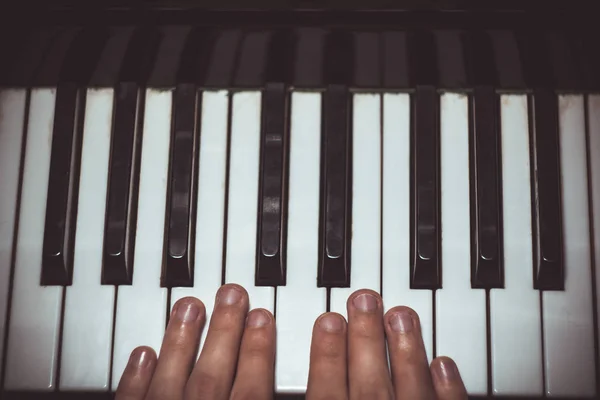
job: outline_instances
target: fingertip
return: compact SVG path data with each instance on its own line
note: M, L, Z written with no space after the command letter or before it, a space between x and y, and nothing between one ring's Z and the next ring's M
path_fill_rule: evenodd
M139 346L132 351L128 364L128 365L137 370L139 370L150 367L157 362L157 356L154 350L147 346Z
M119 383L116 394L116 400L127 400L140 399L144 398L148 390L157 362L157 356L155 352L152 348L145 346L141 346L136 348L131 352L130 357Z
M230 306L243 304L242 305L248 306L249 302L248 292L242 286L233 283L229 283L224 285L220 287L216 295L216 299L215 306L221 305Z
M172 309L171 317L176 319L181 322L185 322L204 321L206 314L206 309L204 303L200 300L192 296L188 296L180 299L175 303Z
M406 333L410 332L414 329L420 329L420 320L418 315L412 308L404 306L396 306L387 311L384 317L385 326L388 333L392 332L399 333Z
M249 312L246 321L246 327L251 328L260 328L272 325L274 319L273 315L269 311L265 309L259 308L260 309L255 309Z
M441 356L432 361L430 368L435 390L438 398L442 400L451 399L467 399L467 393L457 365L451 358L445 356Z
M347 324L345 318L341 315L337 313L330 312L322 314L316 321L314 328L325 332L337 334L338 333L343 333L346 329Z
M349 315L355 311L361 312L368 313L376 312L382 305L382 301L380 295L376 292L372 290L368 289L359 289L350 295L347 301L347 308Z

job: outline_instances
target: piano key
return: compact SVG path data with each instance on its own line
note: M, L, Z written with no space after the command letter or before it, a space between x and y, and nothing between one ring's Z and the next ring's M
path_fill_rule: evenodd
M386 89L399 88L409 88L410 76L407 50L408 52L406 33L394 31L388 31L381 34L382 45L384 49L383 66L383 84Z
M542 291L545 386L546 395L550 397L593 397L596 392L594 351L594 339L591 270L591 262L586 153L586 134L583 96L573 95L559 95L558 100L559 118L560 162L562 187L564 239L566 280L564 291Z
M600 95L589 95L587 99L587 114L586 114L588 126L587 138L588 158L588 170L590 186L589 189L591 192L590 217L593 230L593 243L594 249L592 254L594 263L596 290L596 313L598 313L596 321L600 321L600 296L598 296L598 289L600 286L600 213L593 210L600 210L600 108ZM596 348L596 352L600 354L600 348Z
M563 33L553 32L549 32L544 35L548 48L550 63L553 70L556 83L556 88L560 90L575 90L582 91L586 89L582 79L583 75L578 72L576 65L576 59L570 48L566 35Z
M132 269L136 231L137 210L140 150L142 138L141 126L144 115L144 93L139 84L146 82L158 46L159 36L155 30L138 29L133 35L124 58L115 91L115 106L112 124L112 135L107 202L107 212L104 238L102 284L129 285L132 281Z
M350 157L351 141L348 125L350 111L348 90L342 86L329 86L324 94L321 152L322 165L321 176L321 193L319 263L318 270L318 286L333 286L346 287L350 286L350 238L352 213L351 208L351 161Z
M364 88L377 88L381 86L380 61L379 34L375 32L354 32L355 48L354 59L353 61L355 66L354 71L354 82L356 86Z
M288 278L286 286L282 286L277 289L277 326L278 334L275 369L276 393L305 393L308 376L310 352L305 350L310 348L313 324L320 314L326 311L327 296L326 289L315 287L315 273L318 263L318 250L320 170L320 159L313 156L320 153L321 133L321 94L296 92L291 94L290 163L288 230Z
M564 290L564 261L562 235L560 183L561 179L559 165L559 134L558 130L559 114L556 96L551 90L535 90L530 100L532 104L531 139L533 147L533 162L534 202L537 206L533 208L534 216L534 288L542 290Z
M551 87L555 87L556 81L554 75L546 41L544 40L542 32L536 29L532 30L516 32L516 39L521 62L521 66L525 80L529 88Z
M251 308L264 308L274 313L274 287L254 287L255 279L257 212L260 153L259 155L260 135L261 93L257 91L235 93L231 100L231 122L229 162L229 186L227 204L226 252L225 271L225 283L236 283L241 285L248 291Z
M347 235L347 240L351 242L351 265L349 286L344 288L333 287L330 292L330 310L347 316L346 302L351 293L364 287L380 293L381 213L381 97L377 94L354 94L353 99L352 132L353 151L352 158L353 181L352 186L352 235Z
M77 211L76 193L79 177L79 166L81 139L83 128L83 110L85 99L79 92L76 84L59 84L57 90L53 131L50 170L46 207L41 278L41 285L70 285L72 280L73 256L75 222Z
M441 287L440 266L440 215L439 198L440 194L439 171L439 149L438 96L434 88L426 86L417 88L413 98L411 152L412 152L411 225L413 231L411 236L411 263L410 267L411 289L436 289Z
M133 250L136 226L136 213L138 173L137 168L139 156L139 148L141 143L140 120L143 114L141 102L144 96L139 93L141 90L136 83L118 83L115 92L115 108L112 123L112 134L107 201L107 211L104 237L102 283L112 285L124 285L131 284L132 276Z
M501 139L503 226L505 284L504 289L494 289L489 292L489 309L491 349L492 394L500 396L542 396L543 382L540 305L539 291L533 289L533 276L531 272L533 256L532 243L529 134L527 104L527 97L523 95L503 95L500 100ZM519 355L516 363L515 355Z
M239 56L239 60L236 66L235 87L258 87L262 84L265 77L265 62L267 55L270 35L269 32L260 31L256 32L250 32L246 34L242 41Z
M194 203L194 184L195 178L194 167L197 162L197 139L195 123L197 105L196 98L196 89L194 84L179 84L173 94L173 126L171 136L170 163L170 179L168 193L168 199L166 237L166 262L163 267L162 284L167 287L182 286L192 286L194 270L193 261L194 253L192 245L194 240Z
M410 184L410 94L385 94L383 98L383 172L382 183L383 187L382 250L382 293L385 312L396 305L405 305L414 309L419 315L423 339L429 362L433 359L433 293L425 290L410 289L410 275L406 273L410 262Z
M441 194L441 204L442 226L441 237L443 244L441 255L443 267L443 288L436 291L435 298L436 306L435 310L436 320L435 330L436 356L444 355L452 358L460 367L461 375L469 395L487 395L486 299L485 290L471 288L470 279L470 225L469 182L468 98L463 94L447 93L441 96Z
M112 372L112 390L116 390L118 383L133 349L138 346L145 345L152 347L158 354L164 333L167 307L167 290L159 285L162 266L168 170L170 139L172 91L157 89L146 89L145 110L143 124L144 137L141 152L141 162L139 186L138 221L135 243L134 268L136 272L133 276L132 284L119 287L116 308Z
M81 157L81 168L76 227L77 240L74 251L73 285L66 289L61 353L60 390L107 390L109 385L115 291L114 286L102 285L98 278L101 274L102 262L102 246L104 229L110 146L110 125L106 122L111 120L113 108L113 89L88 89L85 107L85 121Z
M205 85L209 87L215 87L226 88L232 85L234 79L236 67L236 60L242 40L241 30L226 30L221 32L215 40L214 49L211 55L211 62L206 75Z
M261 150L259 194L258 201L257 252L255 286L284 286L286 282L286 204L287 191L285 189L287 179L285 162L287 158L285 154L287 141L287 94L284 84L267 84L263 94L262 122L260 141Z
M26 146L22 181L15 263L7 347L4 388L8 390L31 390L48 391L54 389L55 383L58 341L63 288L58 286L39 286L39 278L41 274L43 232L50 164L52 129L56 96L56 89L36 88L31 90L27 128L27 141L38 145Z
M0 198L0 339L0 361L4 357L4 341L5 333L11 269L13 261L13 247L16 231L16 222L18 206L21 158L24 138L24 131L27 100L27 91L23 89L0 89L0 172L0 185L3 194ZM0 366L0 377L4 376L1 364Z
M171 291L171 307L180 299L187 296L194 296L202 300L205 306L208 322L212 313L216 293L221 285L223 262L223 245L227 156L227 139L229 94L225 91L204 91L201 96L199 165L194 264L196 264L193 287L174 287ZM208 329L204 329L201 340L200 350L202 349Z
M502 207L500 175L500 151L498 107L495 90L490 87L475 87L471 100L471 122L470 147L471 199L472 203L471 212L471 250L472 254L471 269L471 283L474 288L499 288L503 287L504 276L503 272Z
M315 88L323 85L323 73L322 68L324 56L325 30L313 27L302 27L297 30L296 54L294 61L296 65L294 72L295 74L293 83L295 87L310 87Z

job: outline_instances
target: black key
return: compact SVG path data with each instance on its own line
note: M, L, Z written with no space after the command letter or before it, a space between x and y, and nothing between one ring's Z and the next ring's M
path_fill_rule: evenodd
M498 112L499 108L495 91L491 86L483 86L475 88L471 98L470 139L470 167L471 207L471 285L475 288L503 288L503 250L501 185L500 162L500 146Z
M428 86L417 86L412 103L412 135L411 153L412 157L411 202L411 268L410 275L411 289L434 289L441 288L441 276L440 272L441 250L440 227L441 213L439 200L440 196L439 165L439 147L438 96L434 87Z
M281 83L268 84L263 93L261 141L261 157L258 212L257 254L255 282L256 286L276 286L285 285L286 281L286 238L285 219L286 211L285 168L284 168L287 133L286 119L287 115L287 95L285 86Z
M334 30L328 34L325 46L324 80L329 85L323 95L321 146L321 193L319 249L319 262L317 283L319 287L350 287L351 216L352 187L351 156L351 132L349 126L351 95L348 90L354 79L354 60L355 46L353 38L349 33L341 30Z
M200 85L204 85L206 81L212 55L214 50L215 42L217 37L216 32L211 29L203 28L196 28L191 31L186 40L177 74L177 83L196 83Z
M470 166L471 216L471 285L475 288L503 288L503 256L501 168L499 125L499 106L494 88L499 80L490 37L484 31L473 31L462 36L469 82L474 89L470 99Z
M178 286L193 287L193 246L195 214L193 181L195 160L197 160L197 148L195 139L196 93L196 88L194 84L179 84L176 89L174 95L174 121L171 139L171 159L169 193L167 216L168 225L166 235L167 249L165 269L163 275L163 286L173 287Z
M259 286L281 286L286 284L286 234L285 217L287 212L285 153L287 137L287 107L288 99L286 84L291 82L294 72L294 60L296 38L290 30L283 30L272 33L269 45L269 55L265 73L267 83L263 93L261 136L261 157L258 208L257 241L255 284Z
M110 167L109 175L103 257L102 283L112 285L131 284L133 272L133 260L137 214L137 188L139 180L139 171L142 131L144 97L143 85L147 80L159 42L158 32L152 29L140 29L133 36L128 47L115 90L114 114L113 118Z
M552 90L538 89L530 97L530 119L532 162L532 167L534 262L534 288L542 290L564 290L564 266L562 232L562 225L559 158L558 99Z
M61 69L57 90L47 199L42 260L41 285L71 285L72 275L79 175L85 104L85 87L80 87L87 84L100 55L101 50L107 37L104 31L83 31L72 43Z
M324 94L323 121L322 136L321 195L318 287L348 287L350 283L351 218L351 140L348 120L350 115L349 102L350 96L345 86L330 86Z
M42 263L41 285L68 285L72 284L73 251L76 216L77 193L69 189L79 180L78 171L81 141L83 129L83 113L85 101L82 93L78 93L76 84L61 84L57 89L48 190L44 235Z

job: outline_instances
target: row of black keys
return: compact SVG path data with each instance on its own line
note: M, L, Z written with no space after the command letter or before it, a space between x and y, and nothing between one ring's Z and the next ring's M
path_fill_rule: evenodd
M324 91L322 133L319 286L344 287L350 284L351 212L352 176L351 93L343 86L332 85ZM470 96L472 247L472 286L480 288L503 288L502 217L498 94L490 87L478 87ZM104 242L102 283L116 285L131 284L135 241L137 191L143 131L140 124L144 109L144 92L135 85L123 84L116 90ZM411 247L410 274L412 288L433 289L442 287L441 274L439 135L439 95L433 86L418 86L412 95L411 169ZM77 186L85 93L70 84L58 87L43 250L42 285L67 285L71 284L75 219L77 210ZM165 257L162 284L166 286L192 286L194 273L193 252L195 225L195 205L197 189L199 130L201 92L190 84L177 86L173 93L173 116L165 239ZM266 87L263 95L256 270L256 285L286 285L286 221L287 173L289 94L284 85L274 84ZM550 91L539 90L530 95L531 111L532 166L535 268L535 285L537 289L558 290L564 287L558 147L558 116L556 95Z

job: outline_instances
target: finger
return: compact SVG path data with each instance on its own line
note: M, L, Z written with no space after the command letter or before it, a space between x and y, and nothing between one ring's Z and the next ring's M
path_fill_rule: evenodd
M438 400L460 400L467 399L467 393L458 369L453 360L447 357L438 357L431 363L431 373Z
M318 318L314 325L313 330L310 357L310 364L306 400L331 399L348 399L347 374L347 327L345 319L341 315L334 313L325 313Z
M435 396L420 327L420 322L417 314L411 309L407 307L395 307L388 311L384 317L391 368L395 394L397 399L412 399L416 398L433 399Z
M194 368L186 389L186 398L191 399L208 398L216 400L221 399L228 399L230 392L236 367L242 335L248 310L249 302L247 293L240 285L228 284L220 288L216 297L215 306L202 352L198 361Z
M254 309L248 315L240 349L236 376L231 395L231 399L269 399L273 397L275 351L275 328L274 319L271 313L263 309Z
M156 366L156 355L153 349L142 346L133 350L122 376L117 389L115 400L141 400L145 398L151 380Z
M383 321L382 301L378 294L370 290L361 290L352 294L348 300L347 306L349 319L348 324L348 354L349 358L348 369L350 398L393 398L391 381L389 375Z
M192 297L187 297L180 300L174 305L163 341L156 369L146 398L163 400L181 399L198 349L199 341L205 319L205 308L201 301Z

